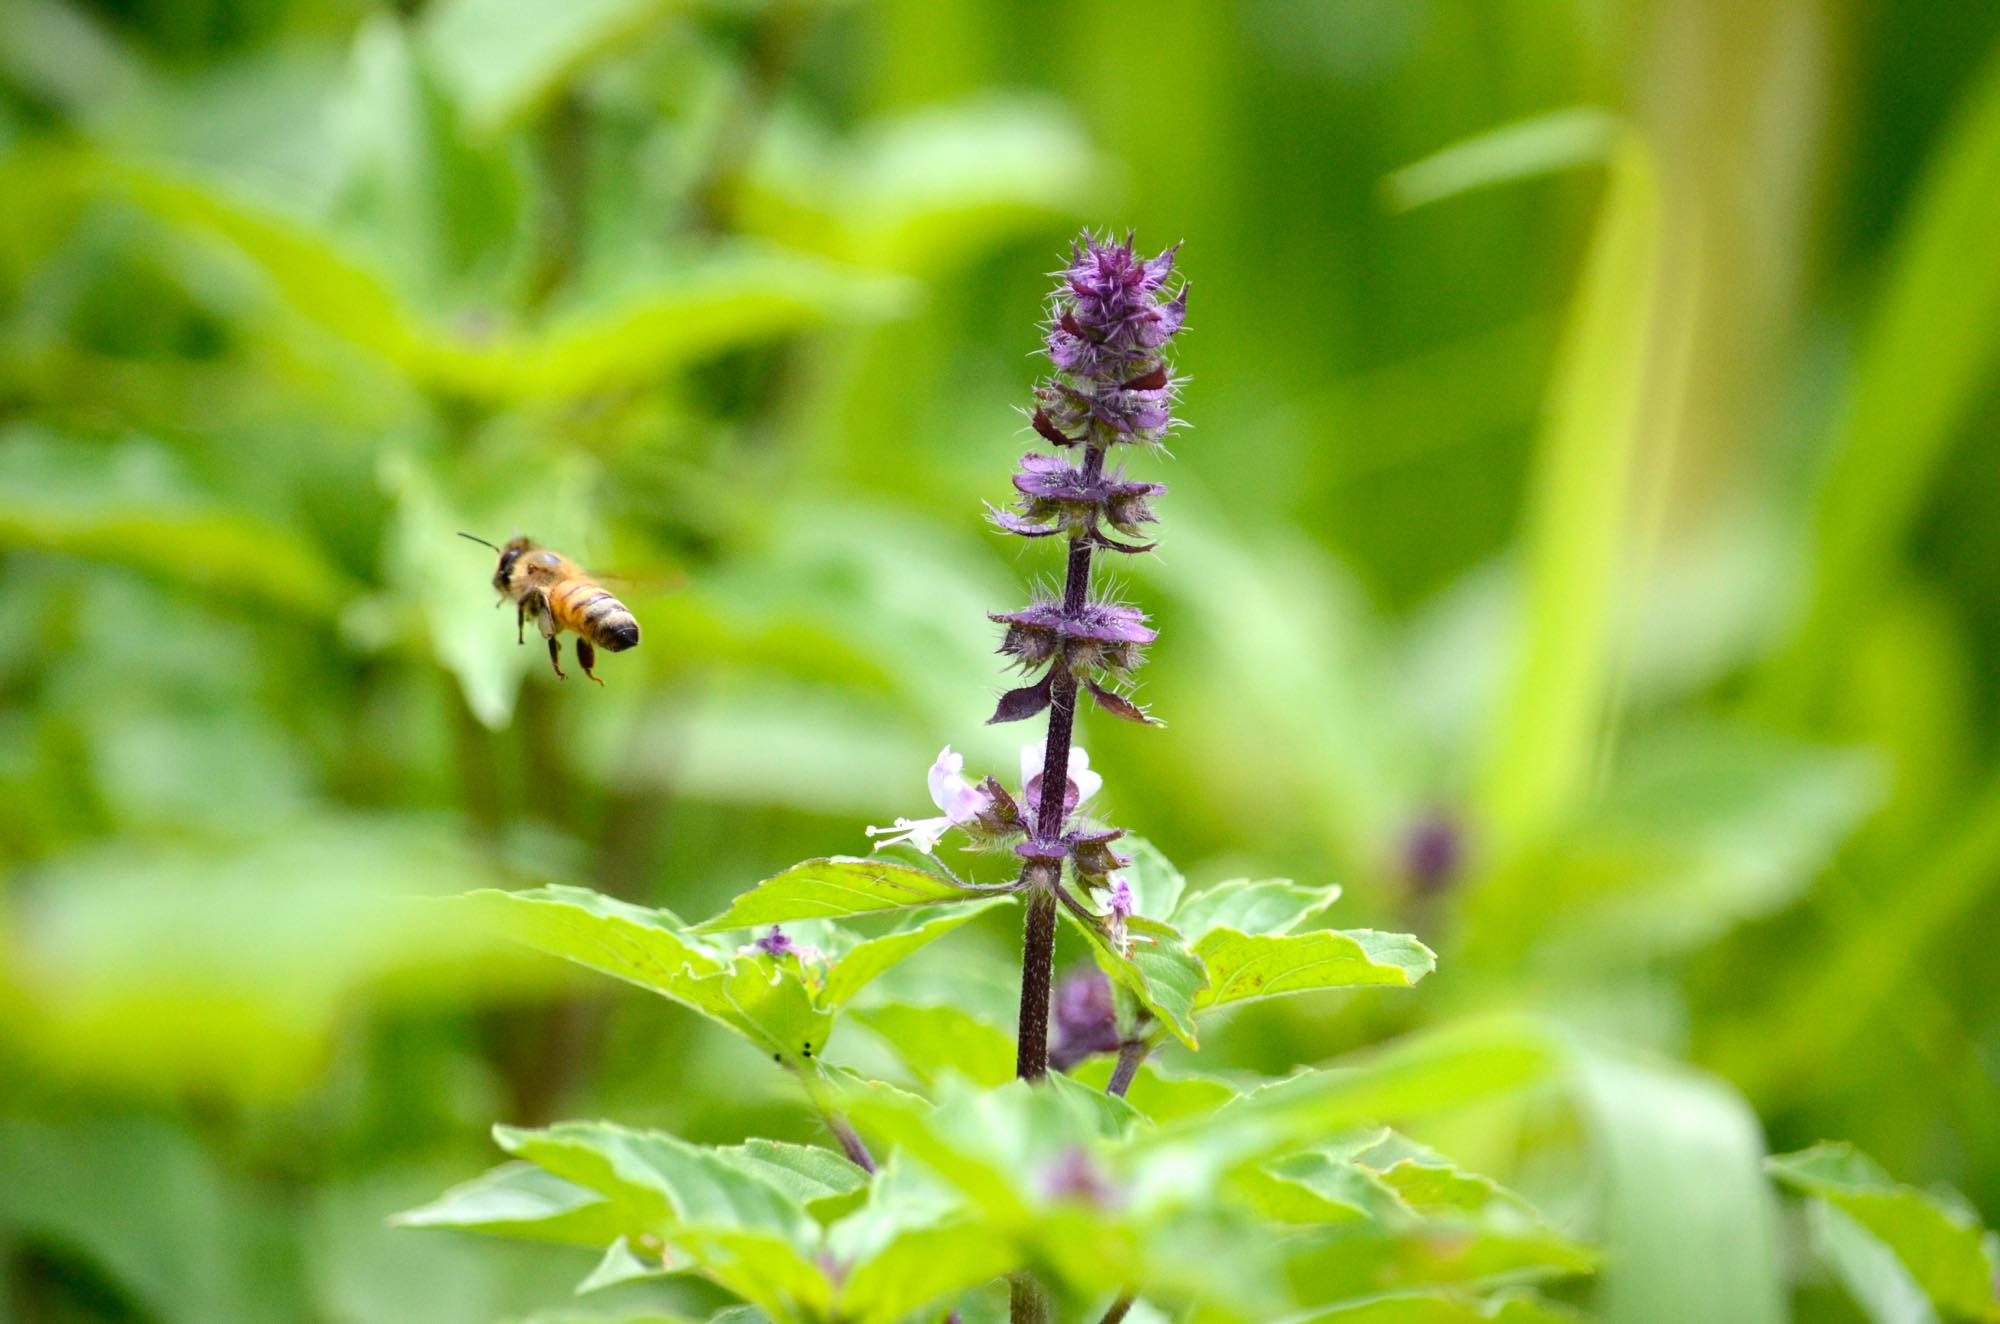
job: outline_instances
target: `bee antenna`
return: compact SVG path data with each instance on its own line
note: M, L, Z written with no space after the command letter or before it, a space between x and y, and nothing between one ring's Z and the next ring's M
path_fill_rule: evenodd
M496 545L486 540L468 532L463 531L459 531L458 536L462 537L475 542L486 546L496 551L501 551L502 549Z

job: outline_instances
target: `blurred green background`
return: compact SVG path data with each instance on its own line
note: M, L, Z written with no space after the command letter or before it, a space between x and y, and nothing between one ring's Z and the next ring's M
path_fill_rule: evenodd
M981 525L1019 451L1046 275L1080 225L1136 228L1142 247L1186 240L1185 433L1134 470L1170 482L1159 556L1115 569L1164 631L1141 691L1169 727L1084 730L1110 819L1150 836L1199 882L1248 872L1345 885L1338 923L1410 927L1440 952L1440 971L1413 994L1296 999L1223 1026L1200 1064L1274 1071L1485 1008L1531 1008L1720 1075L1754 1106L1773 1149L1847 1137L1897 1173L2000 1211L2000 746L2000 455L1993 373L2000 328L2000 8L1858 0L1362 0L1075 4L414 0L402 4L0 0L0 1314L20 1320L482 1322L564 1307L575 1256L384 1227L381 1221L490 1162L486 1125L601 1114L710 1139L813 1133L775 1073L681 1012L499 948L410 896L568 880L696 916L802 856L864 849L863 825L926 811L923 772L943 743L1004 774L1023 735L981 725L1001 684L990 623L1054 563ZM453 532L528 533L624 580L646 643L562 684L490 602L491 556ZM976 1007L1004 1003L1017 917L1000 913L942 944ZM1860 1318L1805 1269L1798 1318ZM835 1056L881 1060L859 1030Z

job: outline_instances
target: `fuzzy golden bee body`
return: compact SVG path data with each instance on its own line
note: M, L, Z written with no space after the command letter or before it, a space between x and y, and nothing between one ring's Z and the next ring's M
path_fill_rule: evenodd
M517 639L525 644L525 624L532 618L547 643L555 674L562 679L560 634L566 630L576 634L576 658L588 678L603 683L593 672L598 646L609 652L622 652L637 645L641 634L635 617L623 603L567 557L518 535L502 548L470 534L460 534L499 551L499 559L492 582L503 602L512 600L517 608Z

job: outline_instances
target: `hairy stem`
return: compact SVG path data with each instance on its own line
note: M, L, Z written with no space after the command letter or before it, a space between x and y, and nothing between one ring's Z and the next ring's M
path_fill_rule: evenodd
M1049 1314L1047 1297L1040 1285L1032 1276L1024 1274L1010 1276L1010 1324L1048 1324Z
M1048 1032L1057 905L1052 891L1044 886L1030 893L1024 932L1023 967L1017 1049L1017 1078L1038 1080L1046 1074L1048 1063Z
M1117 1062L1106 1087L1106 1093L1123 1098L1136 1075L1137 1070L1149 1052L1149 1043L1142 1039L1129 1039L1120 1045Z
M1135 1302L1135 1298L1130 1296L1124 1296L1115 1301L1101 1318L1100 1324L1119 1324L1128 1314Z
M1022 985L1017 1044L1017 1077L1033 1080L1046 1075L1048 1027L1056 914L1052 890L1060 884L1059 876L1031 892L1024 938ZM1056 661L1035 834L1042 841L1060 838L1066 809L1069 757L1073 741L1078 683L1061 658ZM1069 541L1063 599L1066 610L1081 608L1088 596L1093 547L1080 533ZM1092 480L1101 473L1105 455L1104 445L1094 443L1087 448L1083 473ZM1031 861L1023 870L1022 883L1030 883L1045 866Z

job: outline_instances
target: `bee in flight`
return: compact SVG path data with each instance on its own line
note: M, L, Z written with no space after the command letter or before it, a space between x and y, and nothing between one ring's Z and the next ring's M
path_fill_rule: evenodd
M629 609L569 559L520 535L502 547L463 531L459 535L498 551L499 559L492 582L504 602L511 599L517 607L517 639L525 644L525 624L532 616L546 641L557 678L566 677L560 665L560 633L566 629L576 634L576 657L586 676L602 685L594 670L597 646L611 652L622 652L639 644L639 625Z

